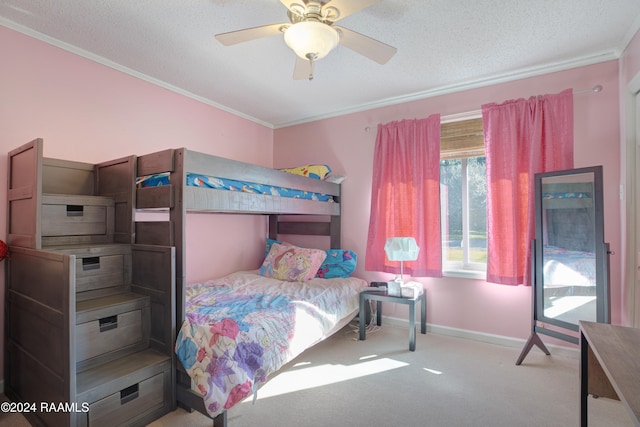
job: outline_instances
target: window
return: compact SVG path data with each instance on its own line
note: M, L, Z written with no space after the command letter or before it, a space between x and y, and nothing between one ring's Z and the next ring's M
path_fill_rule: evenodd
M481 118L472 119L441 124L441 155L440 168L443 272L485 271L487 258L486 195L486 161L484 151L484 141Z

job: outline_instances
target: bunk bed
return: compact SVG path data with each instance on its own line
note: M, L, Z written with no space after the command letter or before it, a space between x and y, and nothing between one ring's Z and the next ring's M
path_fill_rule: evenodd
M309 316L309 310L294 308L301 289L311 289L312 304L318 304L317 297L329 282L335 282L338 289L329 303L336 314L330 324L323 325L315 336L301 339L290 330L284 334L287 342L277 344L291 347L286 351L269 357L277 359L270 367L250 372L251 392L272 372L310 346L338 330L357 314L359 290L367 282L356 278L340 278L322 279L322 275L300 282L279 279L273 272L266 274L264 268L257 272L238 272L218 280L187 286L185 251L187 214L191 212L256 214L268 216L269 232L265 254L265 263L279 251L286 251L290 245L277 241L279 235L294 234L328 236L332 250L340 249L340 185L323 180L315 179L180 148L166 150L137 157L136 209L141 210L169 210L169 221L140 221L135 223L136 244L175 246L176 259L176 328L172 333L177 339L176 352L193 367L176 363L176 397L179 405L190 410L196 410L213 418L214 426L225 426L229 395L235 393L238 387L245 387L242 393L247 393L245 380L235 384L224 384L226 392L217 398L207 387L207 382L226 381L219 378L198 381L198 375L208 368L191 362L203 360L202 353L220 364L220 358L214 357L215 350L199 344L238 335L238 328L247 327L243 323L256 314L250 310L237 314L232 302L259 294L262 300L254 304L270 308L269 322L282 324L283 318L292 324L301 323L299 315ZM247 341L260 339L247 330L243 342L239 340L225 344L222 349L247 345ZM213 323L225 328L231 320L233 332L210 336ZM283 297L292 308L294 313L277 309ZM210 300L217 302L211 310ZM345 307L336 308L338 301ZM227 299L231 304L222 304ZM228 377L243 377L235 374ZM202 397L207 394L207 403Z

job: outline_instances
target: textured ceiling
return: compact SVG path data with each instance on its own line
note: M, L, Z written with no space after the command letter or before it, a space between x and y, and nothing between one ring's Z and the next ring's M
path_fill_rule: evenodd
M274 128L365 109L618 58L620 54L640 25L640 0L385 0L341 20L340 25L396 47L399 51L386 65L380 65L342 46L316 64L314 81L292 80L295 55L285 44L281 35L225 47L214 38L215 34L244 28L288 21L286 8L276 0L0 0L0 24L25 33Z

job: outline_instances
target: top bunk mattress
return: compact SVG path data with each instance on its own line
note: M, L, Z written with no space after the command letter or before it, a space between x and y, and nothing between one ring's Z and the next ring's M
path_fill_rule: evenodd
M283 197L334 203L334 199L331 195L326 194L270 185L210 176L188 172L186 175L186 186L224 190ZM139 177L136 182L137 188L145 188L169 185L170 182L169 173L162 173L141 177Z
M165 150L137 157L137 170L136 209L162 209L183 208L189 212L268 214L296 214L340 216L340 184L296 174L189 150L185 148Z

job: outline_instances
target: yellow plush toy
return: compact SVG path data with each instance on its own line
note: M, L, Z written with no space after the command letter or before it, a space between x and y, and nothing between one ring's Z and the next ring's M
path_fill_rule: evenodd
M320 164L312 164L291 168L286 168L280 169L281 171L294 174L308 177L321 180L324 180L331 171L330 167L326 165Z

